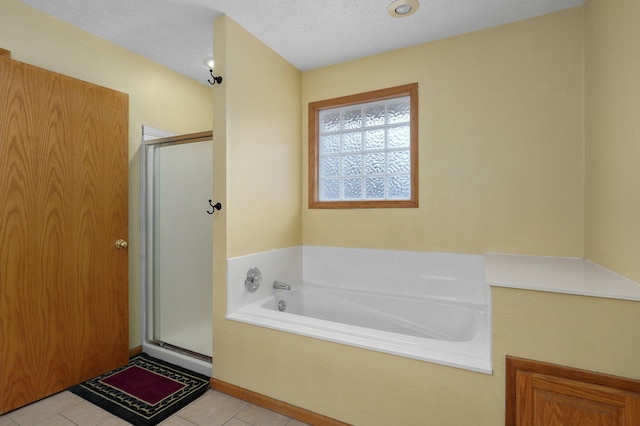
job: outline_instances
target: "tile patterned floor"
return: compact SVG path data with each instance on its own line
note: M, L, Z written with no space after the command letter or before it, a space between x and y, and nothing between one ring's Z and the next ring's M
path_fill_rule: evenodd
M162 423L162 426L282 426L302 426L306 424L282 415L251 404L244 401L210 389L201 397ZM121 419L69 392L63 392L0 416L0 426L71 426L75 425L84 426L121 426L130 424Z

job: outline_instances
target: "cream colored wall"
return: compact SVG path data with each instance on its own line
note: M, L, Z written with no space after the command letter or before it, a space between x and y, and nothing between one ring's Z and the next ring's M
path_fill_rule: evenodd
M300 72L228 17L224 16L214 20L214 47L217 72L225 78L222 85L214 88L214 189L217 199L222 199L223 209L214 219L214 377L242 386L259 379L265 360L274 361L267 351L273 343L261 344L267 330L225 320L227 291L226 262L228 258L293 246L301 244L301 207ZM253 332L260 336L255 344L250 341Z
M221 91L226 102L219 107L224 109L224 118L217 116L219 109L215 108L215 121L224 119L225 140L216 139L216 143L226 145L226 227L228 235L234 237L227 240L227 258L301 244L300 221L300 201L301 193L300 162L301 152L300 129L300 72L233 21L225 17L214 22L214 45L216 66L225 79L221 86L215 88L216 93Z
M585 34L587 46L585 58L586 64L586 133L586 231L585 252L587 258L640 282L640 113L640 56L637 51L640 38L640 2L633 0L608 1L604 0L589 0L586 4Z
M640 365L637 361L640 355L640 306L638 302L500 288L492 288L492 298L494 367L497 375L504 375L504 354L508 354L543 361L632 378L640 379Z
M640 311L638 302L500 288L492 288L492 326L494 375L491 379L497 387L493 396L495 402L503 402L505 395L505 354L636 379L640 379L640 365L637 361L640 357ZM501 424L497 416L493 424Z
M303 209L303 240L304 244L447 252L481 253L486 251L569 256L583 256L583 12L582 7L537 18L303 73L302 86L303 138L306 142L307 102L413 82L419 82L420 155L420 207L416 209L349 210L332 211ZM303 170L303 200L307 199L307 166Z
M129 186L129 290L130 348L141 344L140 319L140 161L141 126L146 125L178 133L188 133L212 129L212 110L211 89L207 87L133 53L43 13L16 0L1 0L0 5L0 47L11 51L13 59L24 62L129 94L129 159L130 163Z

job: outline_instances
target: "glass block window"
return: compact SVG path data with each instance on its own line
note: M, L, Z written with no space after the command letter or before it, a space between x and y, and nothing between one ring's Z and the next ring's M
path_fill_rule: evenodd
M318 102L310 104L309 119L310 123L309 194L309 204L311 208L364 208L387 207L417 207L417 83L399 87Z

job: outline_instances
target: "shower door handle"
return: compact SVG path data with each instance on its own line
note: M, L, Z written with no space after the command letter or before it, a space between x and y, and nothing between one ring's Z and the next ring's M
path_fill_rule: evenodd
M115 243L115 247L118 249L122 249L127 248L128 244L125 240L121 239L118 239Z

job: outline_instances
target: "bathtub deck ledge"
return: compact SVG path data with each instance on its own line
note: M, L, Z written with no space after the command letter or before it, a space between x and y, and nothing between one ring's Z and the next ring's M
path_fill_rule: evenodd
M635 301L640 301L640 284L587 260L580 258L533 256L522 255L488 253L484 255L485 261L485 278L488 285L494 287L501 287L586 296Z

